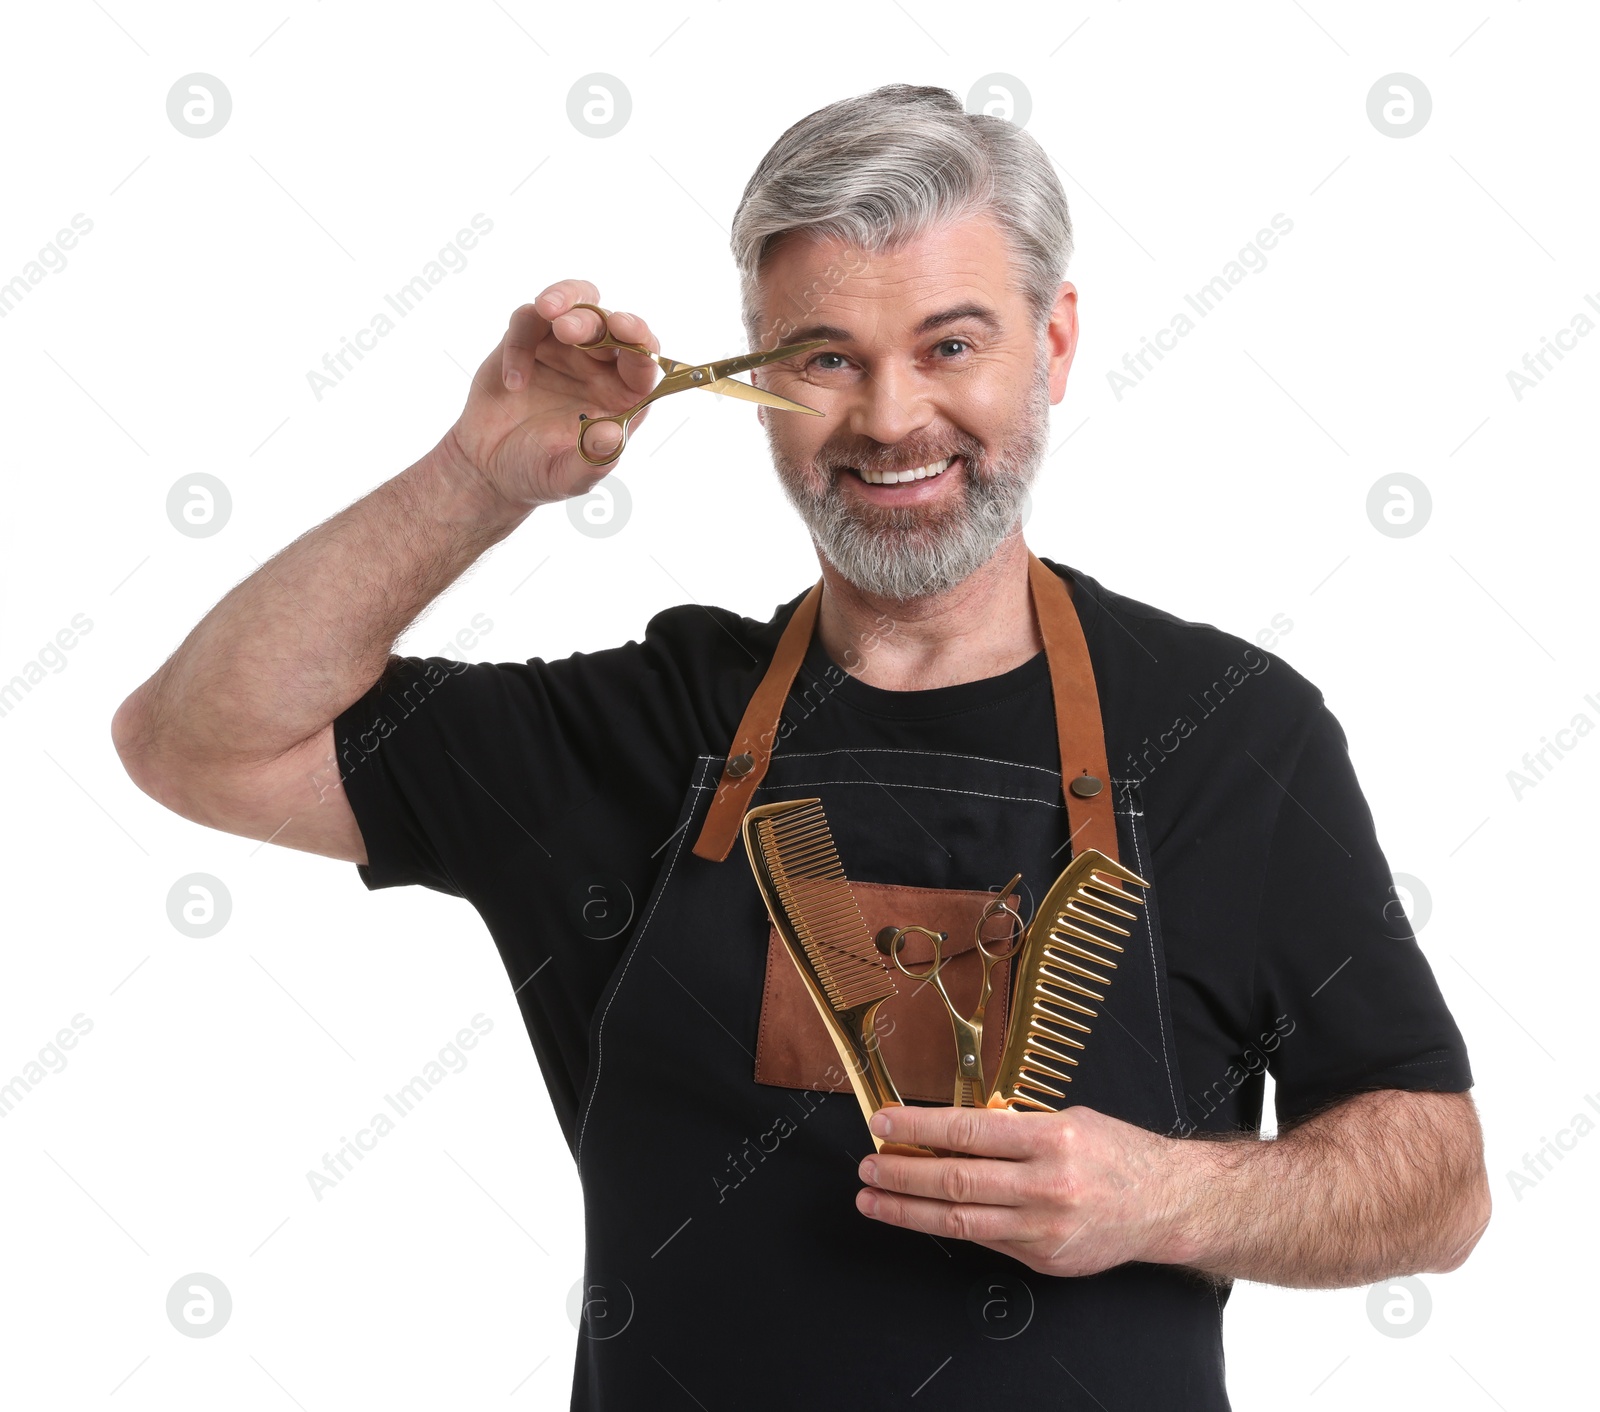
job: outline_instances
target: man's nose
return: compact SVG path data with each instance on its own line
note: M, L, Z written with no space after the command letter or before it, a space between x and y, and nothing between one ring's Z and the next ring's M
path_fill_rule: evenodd
M933 418L932 410L909 370L885 366L861 379L847 413L846 424L854 434L885 444L894 444L930 423Z

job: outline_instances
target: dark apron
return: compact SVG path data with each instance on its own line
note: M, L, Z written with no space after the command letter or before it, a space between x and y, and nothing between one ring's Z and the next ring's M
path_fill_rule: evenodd
M769 741L750 770L701 756L656 885L596 1012L574 1147L585 1198L586 1258L573 1409L902 1406L941 1408L1225 1409L1220 1296L1201 1278L1170 1267L1131 1263L1086 1279L1043 1275L984 1246L884 1225L856 1211L857 1164L874 1146L855 1096L758 1085L753 1079L769 923L741 844L714 862L712 798L731 819L755 802L819 796L851 880L950 889L990 889L1023 872L1024 917L1071 857L1069 811L1061 774L1027 765L923 751L870 749L773 756ZM1071 1087L1071 1101L1167 1135L1184 1123L1158 916L1158 891L1136 784L1109 780L1095 801L1097 822L1076 824L1078 846L1114 827L1120 860L1154 885ZM1080 629L1061 580L1035 560L1032 567L1060 587L1070 623L1044 609L1045 580L1032 578L1068 760L1104 760L1103 742L1067 720L1061 705L1088 667ZM781 702L811 632L808 621L776 658L757 700ZM728 759L749 744L750 712Z

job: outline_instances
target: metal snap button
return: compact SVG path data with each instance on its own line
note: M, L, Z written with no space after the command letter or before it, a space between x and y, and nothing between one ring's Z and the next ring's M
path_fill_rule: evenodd
M1101 792L1103 785L1100 779L1086 773L1072 780L1069 786L1070 792L1075 796L1082 798L1090 798Z
M730 778L739 779L749 774L754 768L754 759L751 753L742 753L728 759L724 770Z

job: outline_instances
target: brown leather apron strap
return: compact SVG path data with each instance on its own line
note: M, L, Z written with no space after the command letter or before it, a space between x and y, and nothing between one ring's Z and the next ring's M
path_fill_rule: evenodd
M1063 789L1068 813L1072 855L1092 847L1118 862L1116 824L1098 692L1080 621L1067 583L1029 552L1029 576L1033 602L1046 652L1056 716Z
M1056 714L1063 783L1073 855L1090 846L1117 861L1116 830L1098 694L1081 626L1068 585L1030 552L1029 559L1030 592L1045 647ZM819 581L806 594L785 627L769 667L745 711L704 825L692 850L697 857L721 862L731 850L754 792L766 774L777 737L782 708L809 646L819 609L822 585Z
M767 771L776 739L781 713L795 677L809 647L819 608L823 582L817 581L800 602L781 635L769 667L744 712L714 798L692 853L718 863L726 858L739 831L752 796Z

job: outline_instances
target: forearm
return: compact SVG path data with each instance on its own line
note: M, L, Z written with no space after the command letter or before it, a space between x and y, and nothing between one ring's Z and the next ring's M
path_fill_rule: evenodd
M451 434L413 466L292 543L227 594L188 635L180 647L119 711L113 728L120 753L168 774L245 767L276 758L318 733L377 679L398 636L459 575L526 515L492 496L456 453Z
M1467 1094L1418 1094L1386 1090L1356 1096L1268 1141L1185 1139L1177 1144L1163 1259L1216 1276L1306 1288L1353 1287L1396 1274L1451 1271L1465 1259L1488 1220L1490 1203L1477 1118Z

